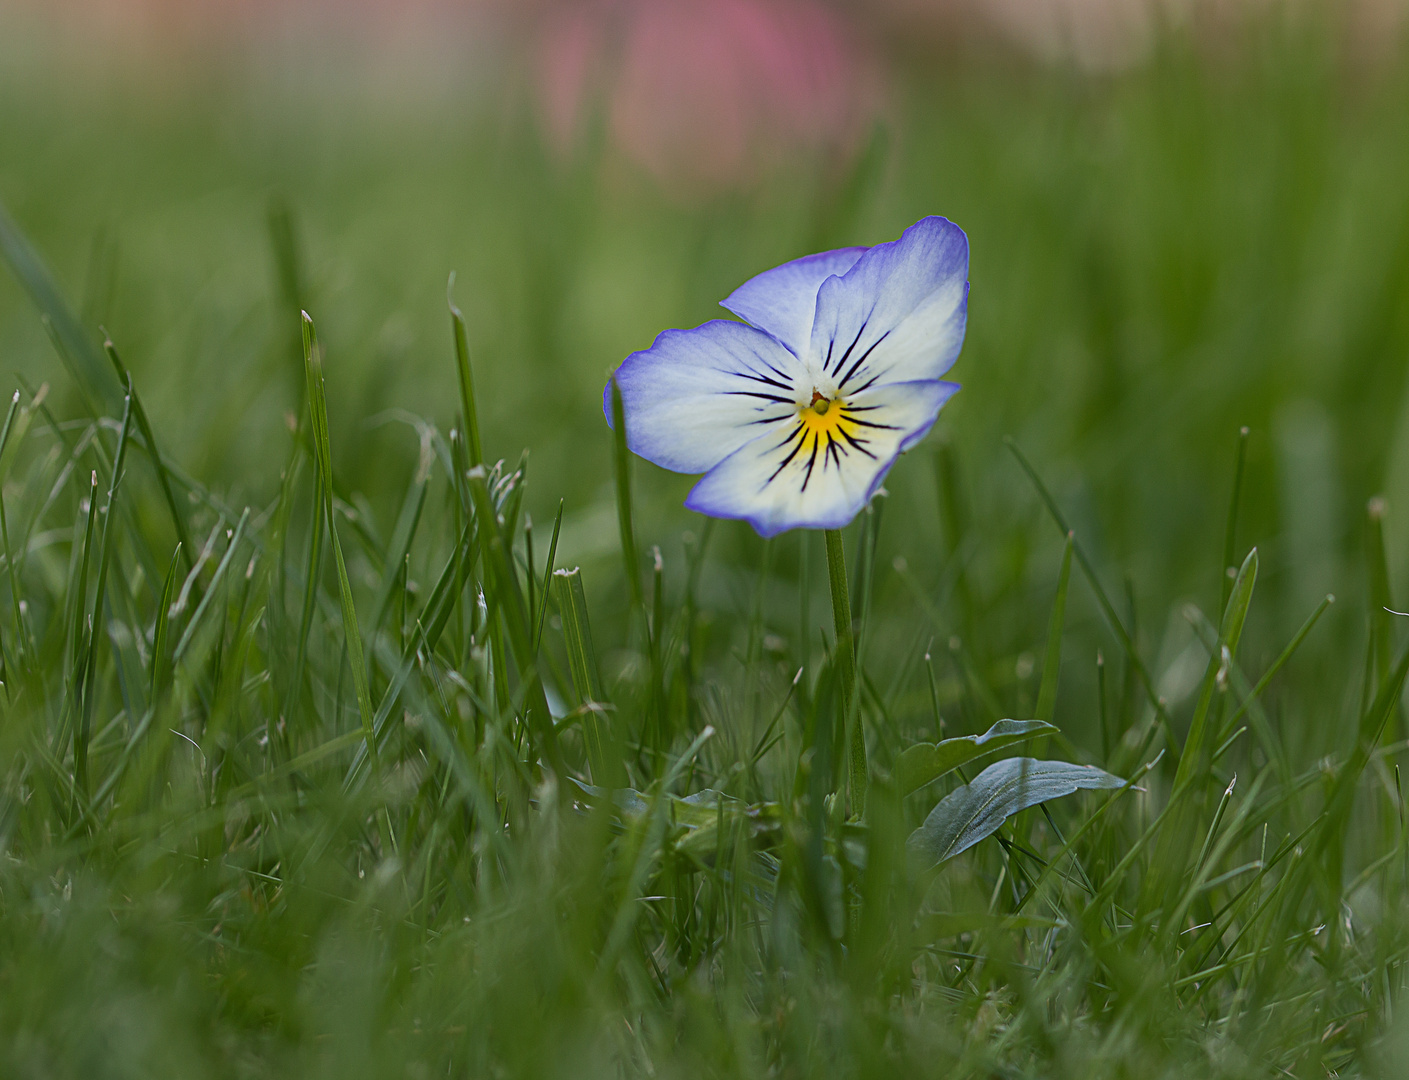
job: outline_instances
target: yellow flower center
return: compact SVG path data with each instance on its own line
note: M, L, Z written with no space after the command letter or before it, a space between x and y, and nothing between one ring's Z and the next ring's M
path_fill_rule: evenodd
M855 437L860 427L849 413L844 398L828 399L814 389L811 403L799 409L799 419L809 442L814 434L820 438L823 449L833 439L846 444L846 437Z
M862 418L856 413L872 410L878 406L853 406L840 396L829 398L814 389L811 402L797 405L797 425L785 441L774 448L785 455L765 483L770 483L792 464L800 472L801 490L805 493L813 475L824 475L831 465L841 472L844 459L856 454L875 461L878 456L867 447L871 440L863 434L868 428L889 428L893 426Z

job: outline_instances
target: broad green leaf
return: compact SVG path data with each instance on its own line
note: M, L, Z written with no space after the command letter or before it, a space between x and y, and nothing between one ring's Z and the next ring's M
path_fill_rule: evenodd
M992 764L970 783L950 793L937 804L920 827L906 840L912 861L926 869L951 859L996 832L1011 815L1043 802L1082 790L1123 788L1127 782L1096 767L1027 758L1010 758Z
M984 734L947 739L937 743L923 743L912 745L901 754L898 765L901 794L908 794L979 757L1038 736L1058 732L1057 727L1044 721L1001 719Z

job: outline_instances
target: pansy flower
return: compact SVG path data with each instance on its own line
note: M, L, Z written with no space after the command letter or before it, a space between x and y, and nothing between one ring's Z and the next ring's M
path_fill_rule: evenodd
M923 438L959 385L941 380L960 353L966 324L968 245L964 232L943 217L927 217L908 228L898 240L868 248L846 248L804 257L762 273L740 286L721 305L746 321L716 320L690 330L666 330L649 349L630 355L613 374L622 396L628 447L637 454L672 471L705 474L686 499L686 506L710 516L746 520L765 538L793 528L839 529L849 523L871 498L900 454ZM610 382L603 401L609 423L612 415Z

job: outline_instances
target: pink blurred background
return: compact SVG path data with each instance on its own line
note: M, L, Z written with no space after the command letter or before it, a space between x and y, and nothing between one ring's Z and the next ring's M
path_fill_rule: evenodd
M145 57L160 53L200 64L216 50L340 48L352 79L364 71L475 65L530 95L546 142L560 156L570 156L600 134L611 150L667 187L703 193L749 184L762 173L800 156L843 163L854 154L886 107L887 58L898 52L941 64L947 40L976 34L1005 41L1039 60L1100 70L1139 63L1160 21L1189 26L1214 39L1244 8L1282 2L1293 19L1311 6L1298 0L698 0L0 0L0 36L8 21L23 20L113 53ZM1354 0L1338 9L1357 41L1386 41L1409 8L1409 0Z

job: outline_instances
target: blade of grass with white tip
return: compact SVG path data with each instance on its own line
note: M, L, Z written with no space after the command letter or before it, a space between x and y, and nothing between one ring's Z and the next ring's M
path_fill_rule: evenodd
M525 585L527 592L527 609L529 613L531 626L536 626L536 614L539 608L537 581L535 571L536 562L534 549L532 520L531 515L525 512L523 529L524 543L524 551L522 560L524 571Z
M132 399L130 394L126 397L121 427L114 457L97 560L98 566L92 611L88 621L87 655L80 692L80 715L74 745L75 755L74 778L77 789L86 798L88 787L88 752L96 686L97 658L100 641L106 636L104 615L108 572L112 560L113 522L116 516L115 500L121 479L132 420Z
M312 319L304 312L304 354L311 424L323 496L323 511L336 565L346 648L354 682L354 688L365 739L375 763L377 757L373 724L373 712L365 665L363 645L344 557L338 534L332 495L333 483L331 455L321 354Z
M179 508L172 489L170 473L158 447L151 425L131 377L110 337L105 337L104 349L121 383L131 398L134 417L142 442L155 470L176 534L179 550L186 552L189 568L192 550L185 517Z
M600 671L592 640L580 567L572 570L558 570L553 574L554 596L561 620L571 676L581 705L592 711L584 728L594 783L611 787L617 786L624 780L618 763L608 761L603 728L605 721L598 706L609 704L601 683Z
M526 474L529 458L528 450L526 448L522 453L518 464L509 479L511 487L506 497L502 497L500 517L504 520L501 527L506 545L512 550L515 542L526 484Z
M539 650L545 621L551 583L553 578L557 548L563 517L565 501L560 499L560 504L556 516L543 576L539 606L534 622L534 650L536 654Z
M540 744L539 748L555 774L563 777L566 773L532 645L532 633L516 573L512 565L497 518L482 466L470 470L467 480L477 522L480 548L484 560L487 582L496 593L519 677L527 689L524 706L527 727L533 731Z
M166 674L170 666L166 659L170 612L182 554L178 550L173 553L159 599L154 627L151 659L149 700L155 708L159 693L163 687Z
M180 663L192 643L199 628L212 604L212 598L217 588L225 579L235 553L244 537L245 530L251 511L246 507L230 537L227 547L211 578L209 586L191 616L173 652L172 661L173 666ZM198 559L196 567L202 565Z
M31 402L20 404L20 391L15 391L12 400L12 416L6 416L6 432L0 452L0 485L5 482L31 425L34 413L42 402L46 389L41 387L39 398L31 398Z
M87 518L79 559L68 591L71 598L68 611L67 646L66 650L69 667L69 677L65 683L63 713L67 717L81 707L81 691L86 663L84 646L88 636L83 630L87 607L87 579L97 515L98 489L97 473L93 471L90 475ZM78 736L77 720L75 715L72 734L75 741Z
M667 705L665 663L662 655L663 637L665 630L665 603L663 575L663 559L659 546L653 545L651 549L652 583L650 618L648 627L649 635L650 686L656 718L655 729L663 746L669 746L673 741L673 731L669 730L669 717Z
M593 648L581 568L556 570L553 575L554 598L562 621L570 671L581 702L608 702L602 686L596 654Z

